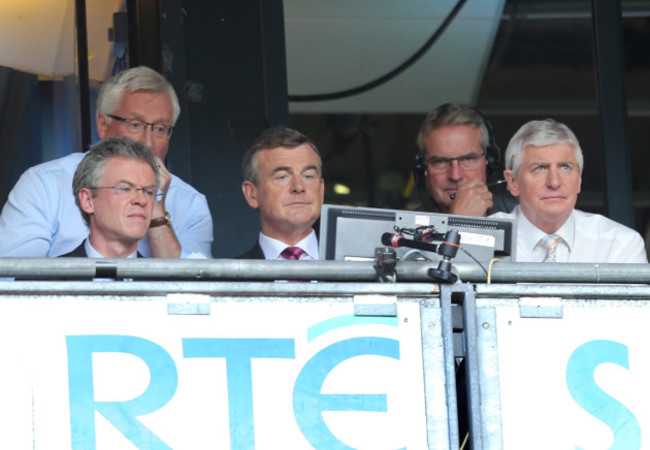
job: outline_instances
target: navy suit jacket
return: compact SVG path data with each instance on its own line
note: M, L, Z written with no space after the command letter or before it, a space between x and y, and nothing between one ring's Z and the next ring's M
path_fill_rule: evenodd
M87 255L85 249L85 239L79 246L72 251L66 254L62 255L59 256L61 257L87 257Z
M236 257L236 259L265 259L265 256L259 244L259 239L252 248L244 253Z
M72 251L66 254L58 256L61 257L87 257L87 255L85 249L85 239L79 246ZM142 256L138 251L137 256L138 258L142 257Z

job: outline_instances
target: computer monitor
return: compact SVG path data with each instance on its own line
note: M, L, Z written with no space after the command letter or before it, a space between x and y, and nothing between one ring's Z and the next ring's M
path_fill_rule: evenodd
M436 232L445 233L451 229L458 231L461 237L460 246L480 262L488 262L495 257L505 261L514 261L516 248L516 221L512 220L422 212L324 204L321 211L320 228L320 251L321 259L332 260L374 260L376 247L384 247L381 241L383 233L395 233L395 228L415 228L421 226L434 226ZM459 251L454 261L470 261L473 259L463 251ZM426 257L433 260L440 260L442 256L431 252L421 252ZM398 258L403 258L410 248L396 248Z

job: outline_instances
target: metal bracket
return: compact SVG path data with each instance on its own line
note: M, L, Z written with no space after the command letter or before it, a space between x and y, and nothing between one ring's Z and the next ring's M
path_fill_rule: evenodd
M354 295L354 316L374 316L397 317L397 297L394 295Z
M167 309L168 315L209 315L211 312L211 297L207 294L195 294L175 293L173 294L167 294Z
M563 307L561 303L562 297L520 297L519 302L520 318L563 318Z
M377 247L375 250L375 263L374 267L378 275L380 281L389 282L396 282L396 270L397 258L395 250L389 247Z

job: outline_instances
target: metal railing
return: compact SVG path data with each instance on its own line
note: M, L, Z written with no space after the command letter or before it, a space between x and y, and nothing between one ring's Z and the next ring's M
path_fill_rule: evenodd
M371 282L379 279L374 262L329 261L302 261L298 263L290 261L245 260L223 259L101 259L79 258L0 258L0 277L24 280L59 280L107 278L142 280L189 281L267 281L280 279L349 282ZM490 277L492 283L511 283L528 282L551 283L582 283L629 284L650 283L650 264L577 264L521 263L497 262L492 266ZM396 264L394 280L398 282L437 282L427 274L429 269L439 267L437 262L404 261ZM461 282L484 283L488 280L487 268L468 262L453 263L453 271L458 274Z

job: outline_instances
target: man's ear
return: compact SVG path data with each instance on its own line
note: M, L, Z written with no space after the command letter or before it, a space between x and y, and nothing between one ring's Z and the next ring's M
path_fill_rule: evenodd
M580 193L581 192L581 188L582 178L581 176L582 172L581 172L579 177L578 184L578 188L577 193Z
M247 202L251 208L256 209L259 207L259 204L257 196L257 186L249 180L243 182L242 187L242 191L245 198Z
M104 114L99 113L96 117L96 126L98 135L102 141L103 140L105 139L107 135L108 123L108 118L103 115Z
M324 184L324 180L322 177L320 180L320 197L321 205L324 201L324 191L325 189Z
M508 185L508 189L513 196L518 197L519 193L516 177L513 171L509 169L505 169L507 170L504 170L504 176L506 180Z
M90 189L86 188L82 188L78 193L80 207L85 213L90 215L94 213L94 197Z

